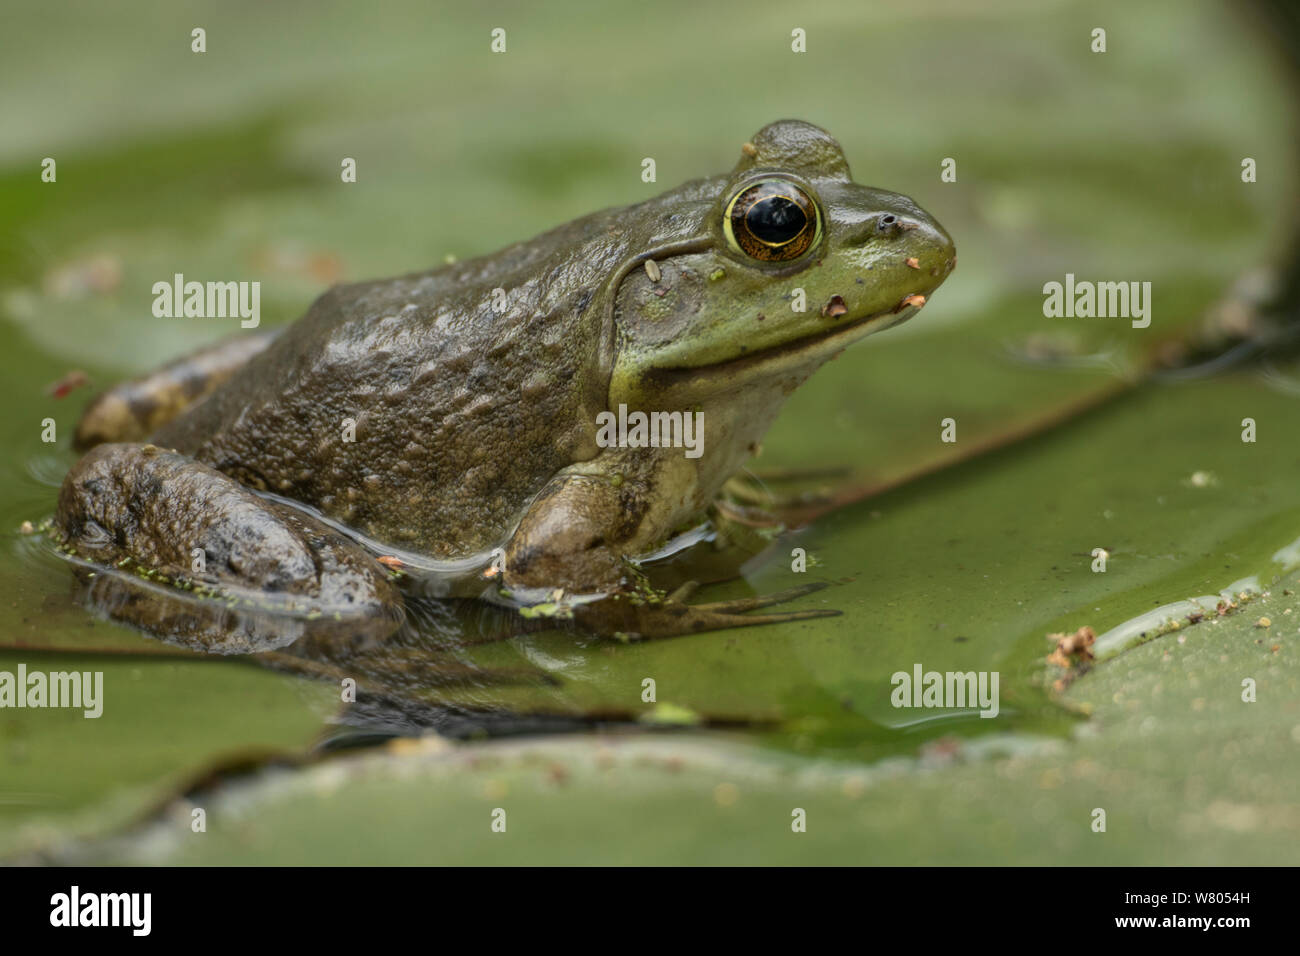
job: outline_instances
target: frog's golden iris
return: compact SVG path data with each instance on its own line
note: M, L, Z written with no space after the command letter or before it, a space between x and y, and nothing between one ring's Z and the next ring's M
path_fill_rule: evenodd
M728 204L723 224L727 240L737 251L760 261L788 261L799 257L814 245L820 234L820 213L816 204L806 192L788 179L776 178L757 182L738 191Z

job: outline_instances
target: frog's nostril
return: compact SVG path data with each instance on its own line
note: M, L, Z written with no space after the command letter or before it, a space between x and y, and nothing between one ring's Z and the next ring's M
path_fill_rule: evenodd
M902 218L894 214L886 214L879 217L876 221L876 232L885 236L894 237L918 228L919 222Z

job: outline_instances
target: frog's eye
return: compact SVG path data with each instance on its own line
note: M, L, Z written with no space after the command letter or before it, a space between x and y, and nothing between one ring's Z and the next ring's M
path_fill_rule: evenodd
M728 243L736 250L752 258L763 261L787 261L797 258L814 245L820 234L820 215L817 205L807 193L789 180L773 179L753 184L738 192L729 202L724 216L723 227Z

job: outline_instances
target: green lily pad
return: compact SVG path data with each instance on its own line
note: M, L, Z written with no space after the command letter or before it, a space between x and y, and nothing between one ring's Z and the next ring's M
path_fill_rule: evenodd
M1293 795L1300 736L1300 666L1297 655L1300 598L1275 593L1257 605L1278 623L1262 629L1254 612L1208 621L1143 645L1087 674L1067 693L1071 703L1091 710L1091 720L1070 740L994 736L974 741L945 737L911 755L865 765L778 756L731 736L577 737L455 747L434 738L294 772L273 771L173 804L142 829L68 856L78 862L197 864L449 864L453 865L734 864L1295 865L1300 818ZM208 831L196 835L189 826L195 806L206 811ZM1253 682L1254 702L1243 700L1246 679ZM322 834L352 833L350 840L324 840ZM492 828L504 812L505 832Z
M28 672L102 672L101 714L87 718L83 709L4 709L0 719L0 856L51 849L70 837L92 835L133 822L146 808L172 796L177 786L196 778L209 764L303 754L319 734L338 699L338 691L233 662L187 661L0 651L0 671L16 674L21 664Z

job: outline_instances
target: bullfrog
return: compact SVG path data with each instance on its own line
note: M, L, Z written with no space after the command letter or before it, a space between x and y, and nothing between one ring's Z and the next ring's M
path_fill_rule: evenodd
M400 277L333 287L279 332L245 334L109 390L90 403L77 428L76 443L85 452L63 481L54 525L65 549L93 566L123 568L212 600L283 610L292 617L365 623L382 634L402 621L404 593L440 596L508 596L522 610L565 605L594 632L651 637L817 616L827 610L750 613L810 590L692 605L689 589L648 598L638 561L702 518L726 481L751 457L784 402L818 367L853 343L913 317L956 265L953 241L936 221L906 196L854 183L842 147L825 130L804 121L768 124L747 142L731 172L688 182L652 199L591 214L495 253ZM609 424L616 413L625 422L639 414L663 417L665 441L634 440ZM678 422L697 423L692 447L683 447Z

